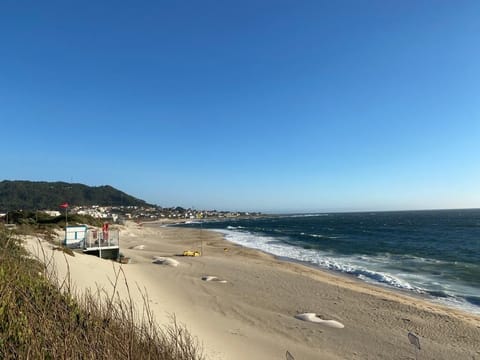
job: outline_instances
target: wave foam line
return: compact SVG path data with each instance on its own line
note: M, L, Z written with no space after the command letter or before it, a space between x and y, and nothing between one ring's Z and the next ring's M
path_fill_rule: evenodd
M475 295L478 290L469 287L464 289L461 284L452 283L447 281L440 283L438 279L429 277L427 273L400 273L396 270L389 268L393 265L402 263L406 260L421 262L442 263L434 259L418 258L410 255L400 256L388 254L372 256L364 255L344 256L323 251L310 249L287 244L281 240L287 240L287 238L259 235L244 230L232 229L211 229L223 234L227 240L249 248L260 250L282 258L308 263L320 267L353 275L364 281L388 286L431 296L434 301L462 309L471 313L480 314L480 306L475 305L480 297ZM439 292L439 296L435 296L436 292ZM468 301L469 296L472 300Z
M317 266L345 273L351 274L362 279L367 278L376 282L386 284L397 288L415 291L423 293L425 289L418 288L388 273L370 270L362 266L355 266L339 258L335 258L328 254L317 250L305 249L284 244L277 238L266 236L260 236L247 232L234 231L230 230L216 229L215 231L223 233L229 241L248 247L264 251L277 256L313 264Z

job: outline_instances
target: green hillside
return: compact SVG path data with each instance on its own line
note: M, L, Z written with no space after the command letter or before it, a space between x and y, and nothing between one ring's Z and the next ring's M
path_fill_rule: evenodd
M61 203L67 202L72 205L135 206L153 206L144 201L127 194L108 185L93 187L82 184L61 182L43 182L21 181L12 181L6 180L0 182L0 211L8 211L20 209L26 210L49 209L57 209Z

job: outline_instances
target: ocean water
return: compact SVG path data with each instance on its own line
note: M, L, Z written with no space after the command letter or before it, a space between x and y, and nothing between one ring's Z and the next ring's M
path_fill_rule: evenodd
M337 272L345 273L367 282L425 295L433 301L460 308L473 313L480 314L480 210L441 210L437 211L422 211L309 214L269 216L264 218L195 222L179 226L202 228L218 231L224 234L227 240L247 247L261 250L287 260L295 261Z

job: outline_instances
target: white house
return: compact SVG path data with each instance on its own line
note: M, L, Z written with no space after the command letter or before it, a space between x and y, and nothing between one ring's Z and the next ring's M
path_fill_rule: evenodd
M42 212L50 216L55 217L59 216L62 214L58 211L54 210L46 210L42 211Z

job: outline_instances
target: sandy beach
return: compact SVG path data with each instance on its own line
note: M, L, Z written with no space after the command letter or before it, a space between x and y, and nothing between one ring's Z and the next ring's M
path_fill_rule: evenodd
M409 332L417 333L422 348L417 352L418 359L480 359L480 317L386 289L366 284L351 278L276 259L266 254L229 243L218 233L201 230L167 227L162 227L158 224L136 224L131 222L120 227L121 252L132 259L129 264L120 264L79 253L72 257L57 251L52 252L50 244L30 239L27 243L34 254L40 254L39 245L43 246L47 256L53 258L59 275L64 277L68 272L77 290L101 287L111 292L115 269L121 266L128 282L132 298L140 310L143 305L142 292L147 292L150 307L160 324L168 324L173 314L199 340L208 359L284 359L288 350L295 359L415 359L416 353L407 336ZM178 256L186 249L204 251L201 257ZM122 281L117 288L120 296L127 296L125 285Z

